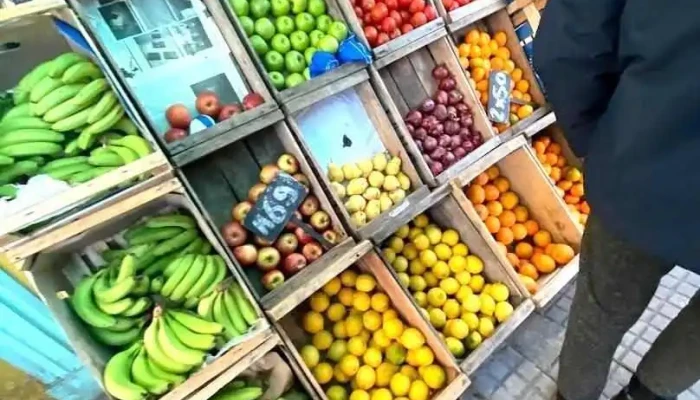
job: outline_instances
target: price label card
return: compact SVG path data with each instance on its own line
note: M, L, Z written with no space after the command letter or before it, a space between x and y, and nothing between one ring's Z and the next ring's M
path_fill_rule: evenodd
M271 182L255 204L251 209L243 222L244 227L257 236L269 241L275 241L280 234L308 193L308 189L289 175L285 173L279 173L277 177Z
M509 121L510 107L510 95L511 77L503 71L491 71L489 77L489 96L487 108L488 117L492 122L499 123L505 123Z

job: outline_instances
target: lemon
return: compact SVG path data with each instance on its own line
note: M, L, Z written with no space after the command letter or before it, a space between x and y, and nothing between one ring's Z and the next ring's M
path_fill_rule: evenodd
M455 273L455 278L459 283L461 285L468 285L471 279L471 274L465 270Z
M397 256L396 256L394 260L390 261L395 271L400 272L405 272L408 268L409 264L409 260L405 257L401 255Z
M452 247L456 246L459 242L460 238L459 233L454 229L449 229L443 230L441 238L441 242L451 247Z
M473 293L470 287L463 284L454 296L460 303L464 303L465 299L470 295L473 294Z
M354 376L357 372L360 366L360 362L358 356L351 354L345 354L340 360L339 365L340 369L345 376L350 377Z
M389 386L392 376L398 371L398 367L390 363L384 362L376 369L376 381L375 385L378 387L385 387Z
M407 243L404 247L402 251L402 255L409 261L414 259L418 257L418 251L415 246L411 243Z
M399 282L403 287L409 287L410 281L410 277L407 273L403 272L399 272L397 275Z
M396 396L403 396L408 394L410 388L411 380L408 376L405 375L400 372L394 374L391 378L389 386L392 392Z
M304 330L309 333L314 334L321 331L324 327L324 321L323 317L320 313L313 311L308 311L304 316L303 320L303 324Z
M330 387L329 387L325 393L329 400L347 400L347 393L346 389L342 386L338 385L334 385Z
M392 339L396 339L400 337L403 332L404 328L403 323L400 319L391 319L383 323L382 328L388 338Z
M392 249L387 247L382 249L382 254L386 260L390 263L394 263L397 257L397 253Z
M376 346L380 348L386 348L391 345L391 340L386 334L383 330L377 330L372 336L372 340L375 346Z
M426 270L426 268L419 259L416 259L409 262L409 273L413 275L422 275Z
M416 380L411 383L411 387L410 387L408 396L410 400L427 400L429 397L430 388L428 386L424 381L420 380Z
M332 279L325 285L324 285L322 289L324 293L330 296L336 295L340 290L342 285L341 280L337 277L336 277Z
M397 236L393 236L387 241L387 245L393 250L397 253L401 252L402 251L404 246L404 242L403 239Z
M438 329L444 327L446 322L447 318L445 314L441 309L437 308L432 308L434 309L429 310L429 320L432 326Z
M439 288L431 288L427 294L427 300L429 304L433 307L441 307L447 300L447 294L443 289Z
M475 294L469 294L466 298L462 304L462 309L467 312L476 313L480 311L481 305L481 300L479 296Z
M372 336L372 333L365 329L363 329L361 333L357 336L363 340L363 342L368 343L370 340Z
M346 287L353 288L355 287L357 277L357 273L355 271L351 270L346 270L340 274L340 278L342 285Z
M437 365L429 365L424 368L421 377L428 387L435 390L440 389L445 386L446 380L446 374L443 368Z
M314 377L318 382L318 383L322 385L330 382L333 377L333 367L329 363L323 362L316 365L313 369L313 373Z
M457 274L465 271L466 267L466 259L465 257L456 255L452 255L448 261L448 265L450 269L453 274Z
M409 288L413 291L420 291L424 290L427 286L425 280L422 276L416 275L414 275L410 277L409 284Z
M484 287L485 281L484 277L481 275L475 274L477 275L472 275L472 276L468 285L472 290L475 293L480 293Z
M371 296L371 308L376 311L381 313L387 310L389 306L389 300L388 296L384 293L376 293Z
M352 304L354 309L363 312L369 310L371 305L371 301L370 297L367 293L358 291L353 294L353 302Z
M336 364L334 368L334 377L337 382L341 383L345 383L350 382L351 378L341 371L340 364Z
M430 241L428 237L423 233L421 233L417 235L412 239L412 242L416 248L416 249L420 251L428 249L430 246Z
M476 331L472 331L468 336L465 341L465 343L468 349L473 350L477 348L482 342L482 337L480 333Z
M458 243L452 247L452 251L453 255L459 255L457 256L467 257L469 253L469 250L467 245L463 243Z
M470 331L474 331L474 330L478 329L480 323L479 318L476 313L470 312L464 312L461 316L461 318L467 325Z
M431 272L436 276L435 277L440 280L443 279L447 278L450 274L450 269L447 263L443 261L437 261L432 266Z
M351 354L359 357L363 355L367 350L366 343L360 336L356 336L350 338L347 343L347 351Z
M466 258L467 263L466 268L467 271L472 274L480 274L483 270L483 264L482 260L478 257L474 255L467 255Z
M417 329L412 327L407 327L404 331L399 339L399 341L405 348L409 350L413 349L417 349L425 343L425 338L421 332Z
M486 283L483 288L482 291L482 293L485 293L491 295L491 292L493 285L489 283Z
M343 319L346 313L346 309L345 306L339 303L335 303L329 306L326 313L328 319L333 322L339 321Z
M377 312L373 310L369 310L362 315L363 325L368 330L373 332L381 328L382 323L382 319L381 315Z
M427 304L427 295L423 292L422 291L418 291L413 294L413 297L419 307L425 307Z
M361 274L357 277L355 285L356 289L362 292L370 292L374 289L376 285L376 281L374 277L368 274Z
M428 288L432 288L438 286L439 282L438 278L430 271L427 271L423 273L423 277L425 281Z
M503 302L507 301L510 295L508 287L502 283L494 283L489 291L489 292L496 302Z
M334 337L340 339L344 339L348 336L346 326L344 321L339 321L334 324L332 329Z
M357 315L351 315L347 317L344 323L345 331L347 336L351 338L355 337L355 336L359 335L363 328L362 318Z
M420 367L429 365L434 362L434 353L428 346L424 345L417 349L409 350L409 353L407 357L408 363L416 367ZM411 363L411 352L413 352L413 357L415 364Z
M478 329L479 334L485 338L489 337L493 334L494 328L495 330L494 325L491 319L483 317L481 318L480 319L480 323Z
M469 328L466 322L461 319L455 319L450 321L452 322L449 327L449 331L448 335L454 338L461 340L467 336L469 332Z
M393 400L391 393L388 389L384 388L374 390L371 394L371 400Z
M358 370L355 376L353 381L356 387L356 388L366 390L371 389L375 385L376 377L375 370L371 366L367 365L362 365Z
M396 310L391 308L389 309L387 309L382 315L382 322L385 323L389 320L392 319L398 318L398 314Z
M495 316L498 322L503 322L509 318L512 314L514 310L512 305L506 301L501 301L496 304L495 312Z
M446 318L451 319L458 318L461 314L461 309L460 305L458 301L454 299L448 299L442 307L442 311L446 314Z
M415 217L412 221L414 225L415 226L419 228L423 228L427 226L430 222L429 217L424 214L420 214Z
M354 290L350 288L342 288L337 295L338 301L342 304L347 307L353 306L353 300Z
M460 283L456 279L452 277L448 277L440 281L440 287L448 296L456 294L460 287Z
M439 243L433 247L433 249L436 255L439 260L448 261L452 256L452 252L451 247L443 243Z
M363 362L367 365L371 367L376 368L382 363L383 359L382 353L379 349L375 348L370 348L365 351L363 358Z
M442 231L435 225L430 225L425 228L425 234L428 238L430 242L431 245L434 245L439 244L442 238Z
M417 370L417 369L412 366L408 365L402 365L400 369L400 373L406 376L412 381L420 378L419 374Z
M495 313L496 304L493 298L489 294L482 293L480 296L480 300L481 304L480 311L483 314L487 316L491 316Z
M330 302L329 296L322 292L315 292L311 297L309 302L311 310L321 313L325 311L329 306Z
M371 400L369 393L363 390L357 389L352 391L350 395L349 400Z
M434 251L430 249L426 249L421 251L420 252L420 257L419 257L421 262L426 268L430 268L438 261L438 257Z
M464 345L461 340L454 337L448 337L444 339L448 349L452 354L456 358L462 358L465 353L465 349Z
M408 236L410 228L408 224L403 224L394 234L394 235L402 239L404 239Z
M300 353L303 360L305 364L309 369L313 369L318 363L320 359L320 354L317 348L311 345L306 345L301 348Z
M387 361L397 366L402 365L405 361L407 353L406 349L398 342L394 342L386 349L385 353L385 357Z

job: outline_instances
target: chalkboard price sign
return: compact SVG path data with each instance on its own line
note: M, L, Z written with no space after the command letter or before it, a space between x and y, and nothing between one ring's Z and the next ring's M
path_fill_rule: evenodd
M489 96L487 108L487 113L490 120L496 123L505 123L509 121L510 107L510 95L511 77L503 71L491 71L489 77Z
M244 227L257 236L269 241L275 241L280 234L308 193L308 189L289 175L285 173L279 173L275 179L271 182L251 209L243 222Z

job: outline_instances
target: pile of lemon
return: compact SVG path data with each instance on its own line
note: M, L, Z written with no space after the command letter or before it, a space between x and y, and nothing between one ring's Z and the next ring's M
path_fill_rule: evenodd
M307 300L309 310L303 317L303 329L311 335L309 343L300 349L301 356L319 384L324 387L327 397L331 400L425 400L446 385L446 374L444 369L436 363L434 354L421 332L405 323L394 309L388 296L381 291L372 275L347 270L333 279Z
M431 221L427 215L421 213L408 224L401 227L384 243L382 253L397 273L400 283L408 288L424 315L439 332L452 354L459 359L465 356L467 350L473 350L486 338L490 337L498 324L503 322L511 316L514 310L509 301L510 293L508 287L501 283L488 283L482 274L484 267L483 261L477 256L469 253L469 247L461 239L458 232L453 229L443 229Z

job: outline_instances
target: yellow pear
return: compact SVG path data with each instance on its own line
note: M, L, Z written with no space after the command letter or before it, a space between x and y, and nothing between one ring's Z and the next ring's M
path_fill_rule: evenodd
M405 174L403 172L399 172L397 176L398 179L400 184L401 189L405 190L405 191L409 190L411 186L411 182L409 177Z
M345 203L345 207L350 213L354 213L356 211L364 210L367 205L367 200L363 197L357 194L350 197Z
M359 178L355 178L351 180L346 189L348 195L358 195L363 194L369 185L366 179L361 177Z
M379 198L381 211L383 212L390 209L393 205L393 203L391 199L388 194L384 192L383 194L382 192Z
M342 169L346 180L350 180L361 177L362 173L357 164L353 163L349 163L344 165L343 165Z
M373 157L372 161L374 170L382 172L386 167L388 162L386 154L382 153L378 153Z
M370 200L367 205L364 211L366 215L367 221L370 221L374 219L381 214L381 210L380 201L378 200Z
M342 182L345 178L344 174L342 169L336 165L332 163L331 162L328 166L328 175L331 182Z
M397 157L392 157L392 159L388 162L385 170L385 174L390 175L397 175L401 170L401 159ZM347 174L346 177L347 179Z
M333 192L335 192L335 195L339 197L341 200L345 198L345 185L344 187L342 183L335 182L331 182L331 188L333 188Z
M367 222L367 217L364 211L357 211L352 214L351 217L352 222L358 227L364 226Z
M405 197L406 196L406 192L402 189L396 189L389 194L390 199L392 200L394 204L397 204L402 201Z
M362 173L362 176L366 178L369 176L373 169L373 163L371 159L366 159L368 160L363 160L358 163L358 166Z
M392 175L387 175L389 176L386 176L382 187L385 191L392 192L398 189L400 189L400 183L397 177Z
M368 179L369 183L372 187L379 188L383 185L384 181L385 178L383 173L378 171L372 171L369 176Z
M378 188L374 187L368 187L363 194L363 197L367 200L378 200L381 194L381 192Z

